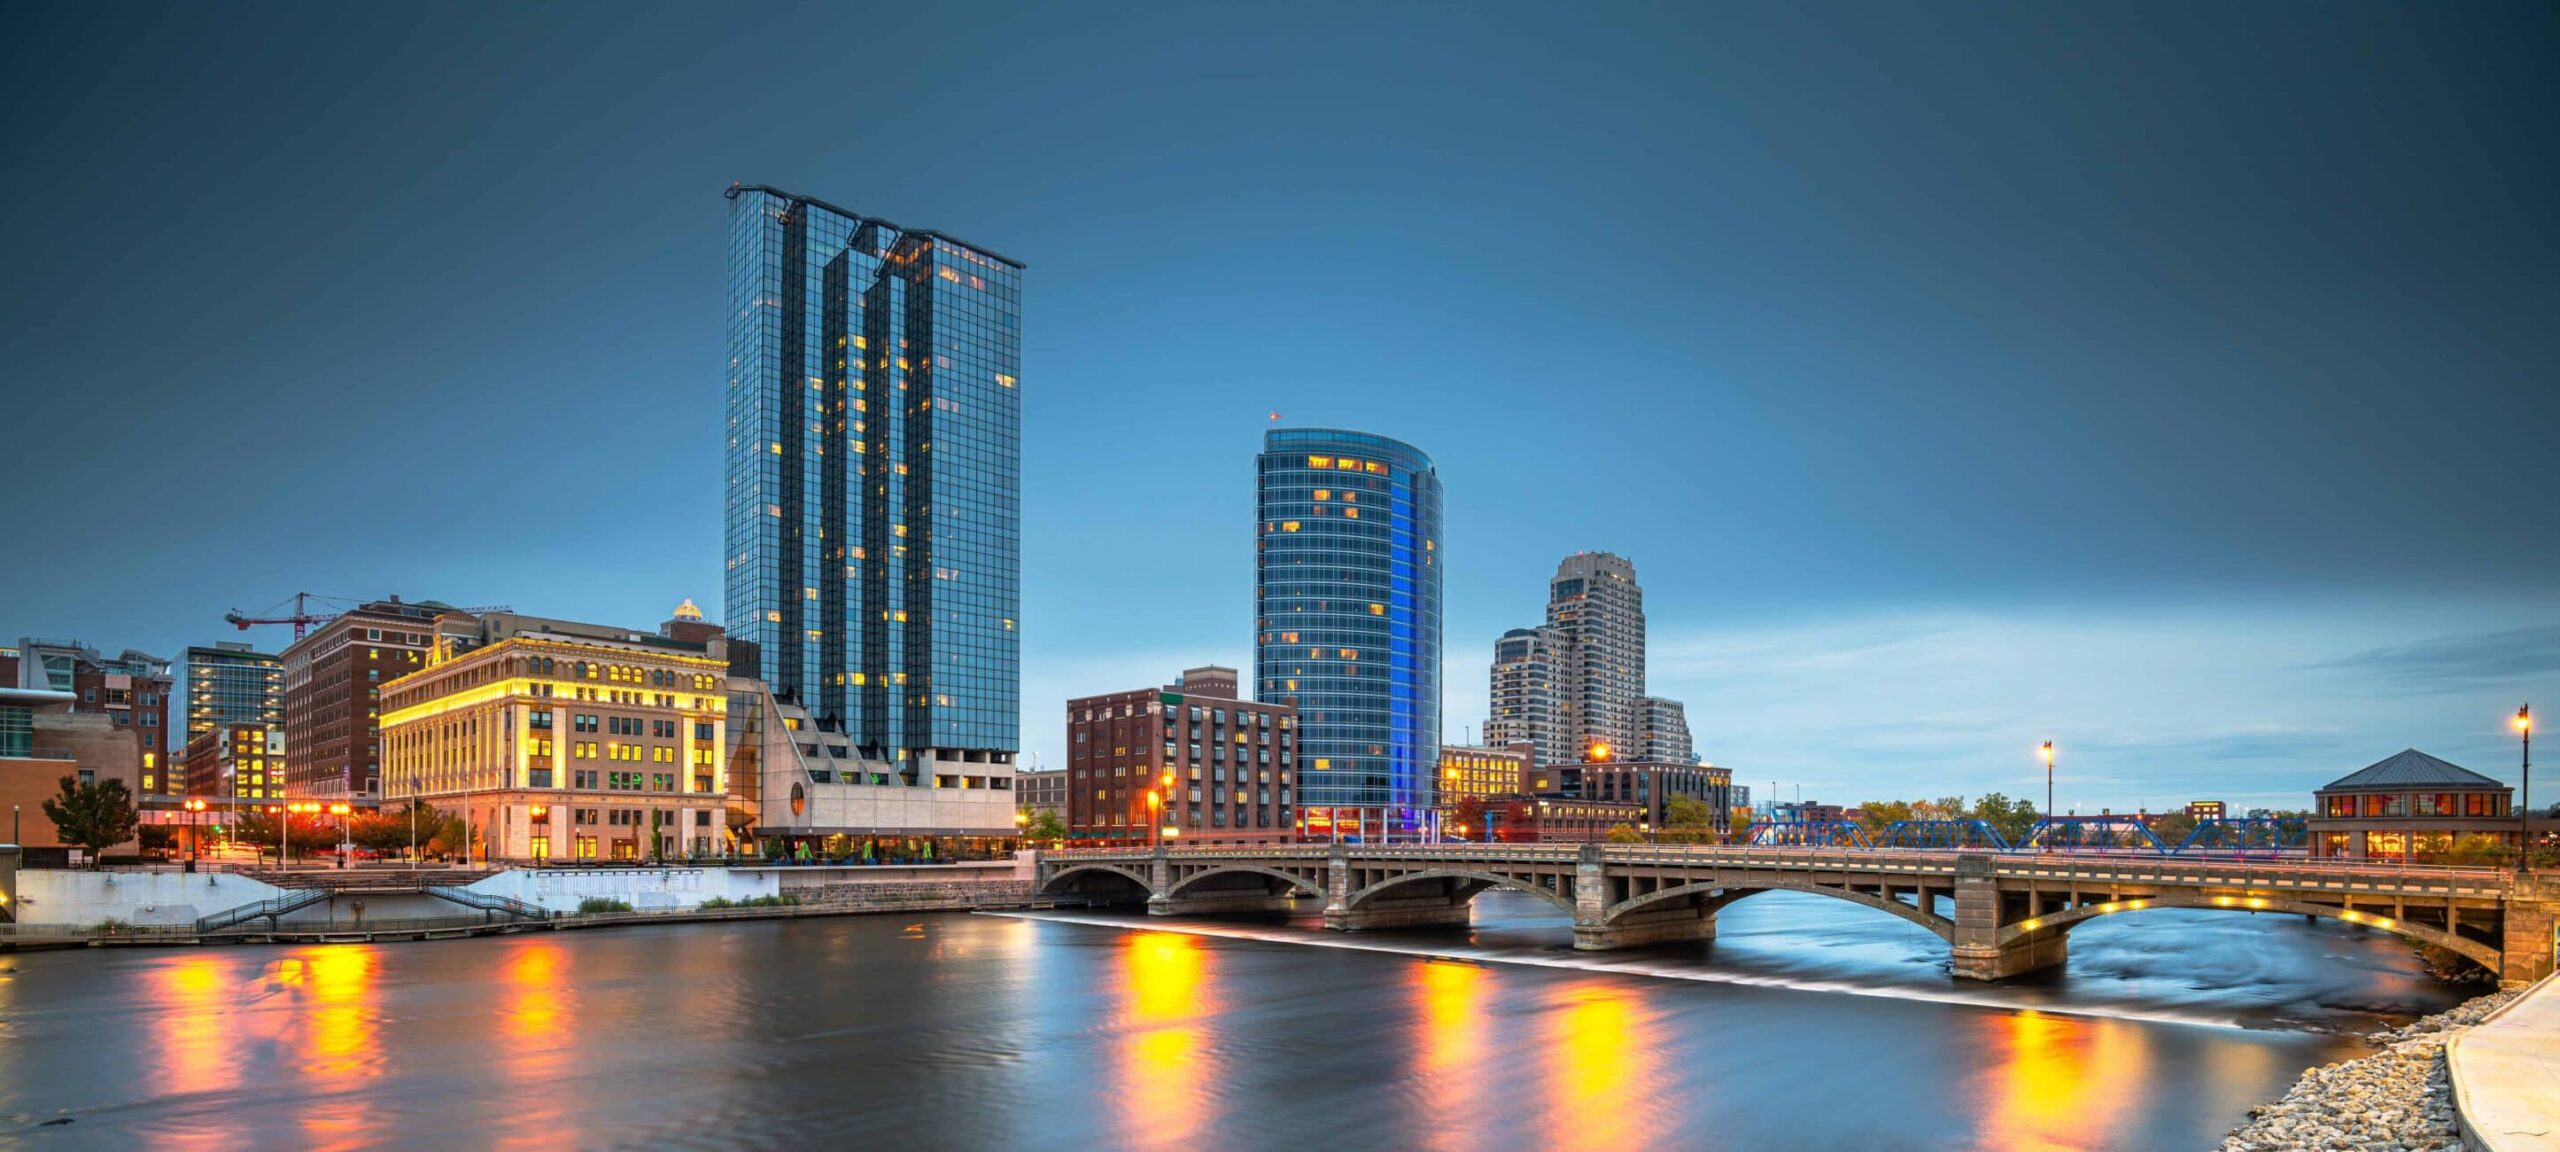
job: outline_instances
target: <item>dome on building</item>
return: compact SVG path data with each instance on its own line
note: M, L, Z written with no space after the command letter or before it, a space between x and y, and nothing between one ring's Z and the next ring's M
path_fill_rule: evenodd
M677 620L697 622L703 620L703 614L690 598L686 598L674 611L673 618Z

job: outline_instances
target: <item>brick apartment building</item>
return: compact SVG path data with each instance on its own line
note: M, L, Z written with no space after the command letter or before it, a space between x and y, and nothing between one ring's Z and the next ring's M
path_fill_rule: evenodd
M1148 794L1162 791L1168 773L1174 782L1162 826L1173 828L1181 843L1276 844L1296 842L1296 708L1240 700L1236 670L1213 666L1185 670L1178 684L1069 700L1066 820L1073 838L1091 841L1151 843L1159 834Z
M436 601L405 603L396 596L366 603L321 625L280 653L284 668L285 792L292 797L381 797L380 690L384 684L422 668L434 643L438 616L447 615L461 626L476 619Z

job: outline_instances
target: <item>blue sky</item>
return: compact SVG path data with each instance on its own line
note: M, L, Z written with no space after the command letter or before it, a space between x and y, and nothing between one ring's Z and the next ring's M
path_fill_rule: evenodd
M1656 692L1686 698L1705 756L1824 799L2041 789L2035 742L2064 747L2064 805L2298 802L2310 785L2411 745L2510 775L2515 704L2560 697L2560 539L2551 445L2560 442L2560 225L2552 213L2560 16L2546 5L2243 7L1748 5L1637 10L1511 4L1248 7L233 6L152 11L19 4L0 14L8 226L0 230L0 332L11 434L0 458L0 630L172 652L296 591L508 604L540 614L648 624L686 595L719 613L722 217L728 182L768 183L978 242L1025 261L1025 744L1056 762L1062 699L1250 656L1251 457L1266 414L1399 436L1433 453L1448 489L1448 731L1480 725L1491 638L1537 617L1554 560L1585 547L1631 555L1649 589Z

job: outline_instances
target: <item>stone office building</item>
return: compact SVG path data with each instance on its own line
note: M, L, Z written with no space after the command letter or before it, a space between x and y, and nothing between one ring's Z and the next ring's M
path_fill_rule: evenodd
M418 670L382 686L383 787L387 802L404 804L412 795L463 816L488 859L520 862L666 859L719 854L733 849L727 826L727 657L722 639L678 640L673 621L656 633L504 613L450 617L432 629L439 637Z

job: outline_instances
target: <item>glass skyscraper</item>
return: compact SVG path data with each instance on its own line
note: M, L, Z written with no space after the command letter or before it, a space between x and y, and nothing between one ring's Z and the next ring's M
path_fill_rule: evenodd
M1430 458L1407 443L1366 433L1322 429L1272 429L1258 460L1258 542L1256 566L1256 698L1298 706L1300 807L1311 823L1329 818L1320 808L1356 806L1365 833L1382 821L1390 835L1420 828L1435 805L1440 742L1442 601L1441 487Z
M726 442L726 612L729 637L751 643L775 700L804 709L818 733L801 738L912 772L930 756L1010 763L1019 741L1019 262L934 232L907 228L768 186L730 188L729 370Z
M283 665L280 656L256 652L245 644L221 643L211 646L189 646L185 651L185 736L187 740L236 725L258 725L281 730L283 724Z

